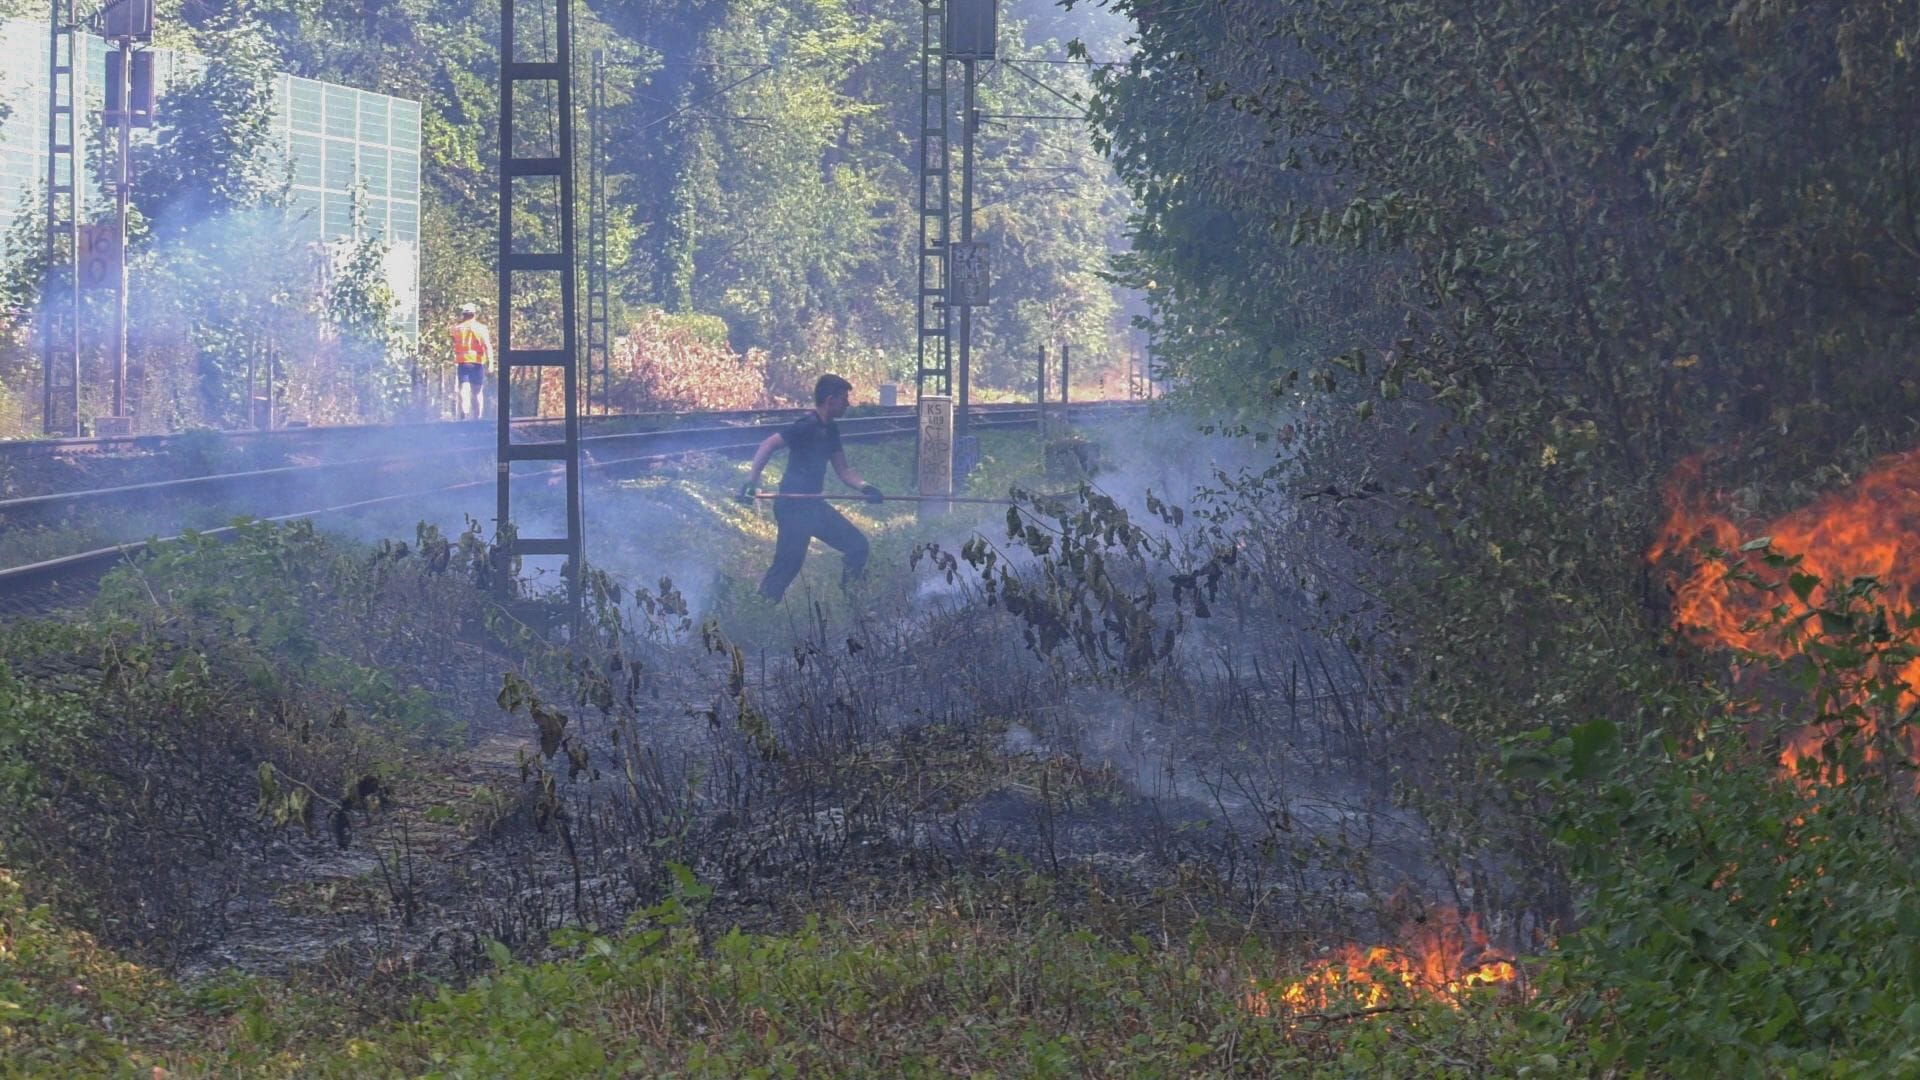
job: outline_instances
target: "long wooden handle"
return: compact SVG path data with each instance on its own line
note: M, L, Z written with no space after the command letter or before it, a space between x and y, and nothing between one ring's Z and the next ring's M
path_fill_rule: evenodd
M994 505L1012 505L1014 500L954 496L887 495L881 501L890 502L931 502ZM862 495L846 495L783 493L755 493L755 499L772 500L800 500L868 502L867 497Z

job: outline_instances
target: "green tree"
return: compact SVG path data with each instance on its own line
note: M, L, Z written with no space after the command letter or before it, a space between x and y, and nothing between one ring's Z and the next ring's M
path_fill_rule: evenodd
M268 150L271 137L275 56L257 27L244 22L205 29L190 39L193 50L208 59L204 70L185 84L167 87L166 102L150 143L142 142L135 156L136 183L133 197L158 240L185 238L199 222L212 215L256 206L276 195L285 185Z
M1000 59L980 87L979 108L986 117L977 135L976 239L991 247L993 260L993 304L975 313L975 382L984 386L1025 389L1032 382L1036 349L1069 344L1075 349L1075 370L1083 376L1124 356L1117 293L1110 278L1112 253L1123 244L1127 200L1110 164L1101 158L1085 122L1072 119L1014 119L1018 117L1072 118L1084 112L1091 88L1086 68L1040 61L1064 58L1044 46L1024 44L1028 28L1016 21L1004 28Z
M348 246L336 259L323 304L324 315L336 346L334 361L347 370L358 406L355 412L368 419L388 419L410 391L409 372L397 363L400 341L393 324L394 294L386 275L387 244L367 238Z
M842 91L843 73L876 55L878 34L833 0L789 4L753 1L731 4L726 18L708 37L707 50L729 80L752 76L727 94L689 110L698 121L695 209L701 228L693 252L695 306L726 318L737 343L792 357L816 351L827 341L870 329L877 208L885 198L878 177L891 161L869 144L876 108Z
M608 56L607 138L615 325L644 308L722 317L735 352L764 351L780 394L802 395L817 370L839 367L865 382L904 375L911 366L916 223L913 211L919 0L811 0L794 6L762 0L626 0L574 10L575 105L583 122L590 58L596 49ZM422 101L421 318L425 364L448 361L444 328L460 304L494 298L499 10L497 1L389 0L354 6L331 0L263 0L240 7L198 4L167 25L167 44L211 57L206 73L170 90L162 127L138 163L139 248L156 295L140 300L146 348L180 350L198 373L190 378L155 351L150 370L171 380L154 391L173 419L233 423L247 366L258 369L266 336L239 328L265 318L254 294L279 296L274 317L306 319L307 331L284 328L293 340L321 340L320 254L286 240L272 289L217 274L259 255L206 222L274 202L283 181L263 147L271 104L266 78L280 69ZM1033 343L1071 337L1087 356L1113 328L1113 288L1099 278L1120 211L1105 171L1066 127L1029 147L1013 129L991 128L984 141L1041 171L1001 182L982 174L982 230L1001 247L1005 305L982 315L979 383L1025 387ZM516 299L517 328L544 338L558 337L558 289L547 281ZM524 183L527 243L549 249L558 242L554 198ZM1017 112L1044 94L1007 74L987 94ZM577 192L584 226L586 124L579 123ZM528 9L520 40L531 47L541 39L536 7ZM523 121L544 114L537 94L524 102Z
M1298 428L1285 464L1246 496L1305 505L1289 545L1301 551L1356 550L1366 561L1341 622L1409 692L1400 720L1436 751L1401 762L1401 779L1461 848L1499 839L1536 867L1555 863L1533 822L1537 806L1506 794L1487 758L1519 731L1555 739L1600 716L1630 744L1686 726L1660 697L1698 675L1664 656L1668 611L1643 561L1669 469L1686 454L1723 447L1722 479L1765 510L1907 442L1906 419L1920 396L1909 369L1920 326L1920 238L1911 209L1920 180L1909 121L1884 105L1920 91L1911 5L1896 3L1782 5L1630 3L1606 6L1466 5L1440 0L1227 0L1201 5L1115 0L1137 23L1137 54L1101 80L1097 114L1108 148L1141 206L1126 275L1150 288L1164 365L1201 400L1224 401L1260 385Z
M269 328L302 278L311 278L310 255L296 239L283 210L286 181L270 148L274 54L253 24L227 21L193 32L185 45L208 59L205 68L186 83L169 86L152 141L136 144L129 274L137 284L130 296L129 347L147 382L146 411L172 422L232 426L245 422L247 372L263 372L269 356Z

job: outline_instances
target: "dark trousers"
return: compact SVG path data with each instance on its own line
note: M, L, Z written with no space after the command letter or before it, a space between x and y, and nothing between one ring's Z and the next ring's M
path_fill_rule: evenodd
M759 587L762 595L777 602L802 569L811 540L817 537L843 554L843 583L863 576L870 545L864 534L826 501L799 500L781 501L775 500L774 512L778 528L774 561Z

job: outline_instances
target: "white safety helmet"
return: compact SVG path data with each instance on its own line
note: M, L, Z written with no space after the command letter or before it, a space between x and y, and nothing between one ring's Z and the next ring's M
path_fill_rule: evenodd
M460 306L459 313L462 318L469 318L477 316L478 312L478 306L472 303L467 303Z

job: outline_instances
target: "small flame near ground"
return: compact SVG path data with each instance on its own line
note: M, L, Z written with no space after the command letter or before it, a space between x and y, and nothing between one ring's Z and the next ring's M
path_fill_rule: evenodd
M1717 505L1725 502L1705 488L1705 459L1696 455L1677 465L1666 490L1667 519L1646 557L1654 564L1673 555L1691 563L1685 572L1669 580L1673 590L1672 625L1699 643L1784 659L1800 647L1786 639L1768 613L1783 603L1792 615L1804 614L1810 605L1790 587L1794 576L1834 584L1869 575L1881 582L1890 616L1910 615L1920 594L1920 449L1881 458L1857 481L1769 522L1742 527ZM1699 558L1703 550L1736 551L1747 537L1767 537L1773 551L1799 559L1789 571L1750 559L1742 567L1772 587L1763 589L1729 580L1732 570L1725 560ZM1803 760L1819 760L1822 744L1839 733L1832 724L1815 724L1787 737L1779 763L1789 775L1798 775ZM1909 709L1917 700L1912 688L1920 685L1920 660L1913 660L1896 673L1907 688L1900 704Z
M1489 953L1488 940L1476 915L1436 908L1404 927L1399 937L1404 945L1345 946L1335 955L1316 964L1303 978L1272 990L1256 989L1246 994L1245 1005L1254 1014L1361 1013L1429 1000L1454 1001L1471 989L1515 983L1520 974L1512 959Z

